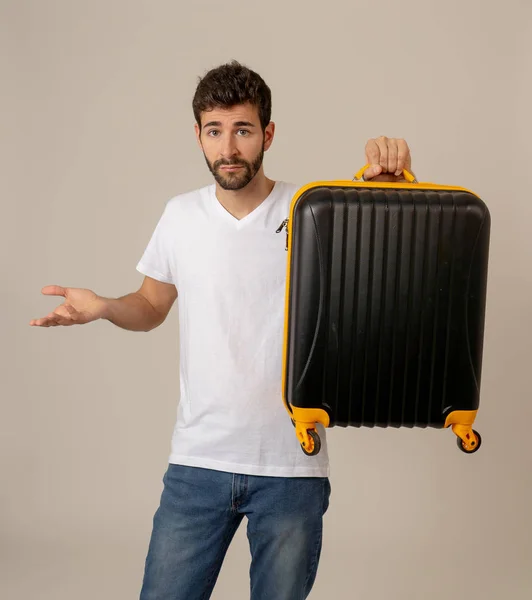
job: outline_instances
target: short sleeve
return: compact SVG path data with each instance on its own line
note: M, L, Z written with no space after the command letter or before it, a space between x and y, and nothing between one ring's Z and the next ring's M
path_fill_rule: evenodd
M168 214L168 203L167 203L144 252L136 267L137 271L156 280L166 283L174 283L171 268L171 252L170 237L171 229Z

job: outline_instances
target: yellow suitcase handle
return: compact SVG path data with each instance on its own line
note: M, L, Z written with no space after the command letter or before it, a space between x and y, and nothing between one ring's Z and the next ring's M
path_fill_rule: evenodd
M410 172L405 169L403 169L403 175L405 179L406 179L408 183L418 183L418 181ZM354 176L353 180L362 180L364 172L370 167L370 164L367 164L359 170Z

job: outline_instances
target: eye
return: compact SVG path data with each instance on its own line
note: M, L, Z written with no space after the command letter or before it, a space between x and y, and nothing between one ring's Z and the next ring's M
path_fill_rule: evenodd
M207 134L207 135L212 137L216 137L218 136L214 134L218 134L220 132L217 130L209 130Z
M247 136L250 133L249 130L243 129L239 129L238 131L239 135L243 136Z

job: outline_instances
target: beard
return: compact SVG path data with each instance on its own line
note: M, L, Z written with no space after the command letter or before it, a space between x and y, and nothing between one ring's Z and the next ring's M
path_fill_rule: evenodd
M259 170L263 162L264 154L264 149L263 147L252 163L239 158L234 158L230 160L223 159L210 163L204 152L204 155L208 168L218 184L225 190L231 190L233 191L242 189L250 183ZM243 167L236 172L225 172L221 170L221 166L233 166L236 165Z

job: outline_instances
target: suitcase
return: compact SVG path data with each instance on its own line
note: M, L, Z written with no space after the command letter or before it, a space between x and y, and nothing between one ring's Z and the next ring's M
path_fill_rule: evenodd
M468 454L479 450L482 437L472 428L478 411L483 347L490 223L490 214L484 202L471 191L458 187L419 182L405 170L406 183L360 182L367 165L350 181L320 181L301 187L292 200L288 219L277 230L286 230L287 270L282 379L283 400L304 453L310 456L318 454L321 446L316 424L326 427L415 427L452 428L459 448Z

